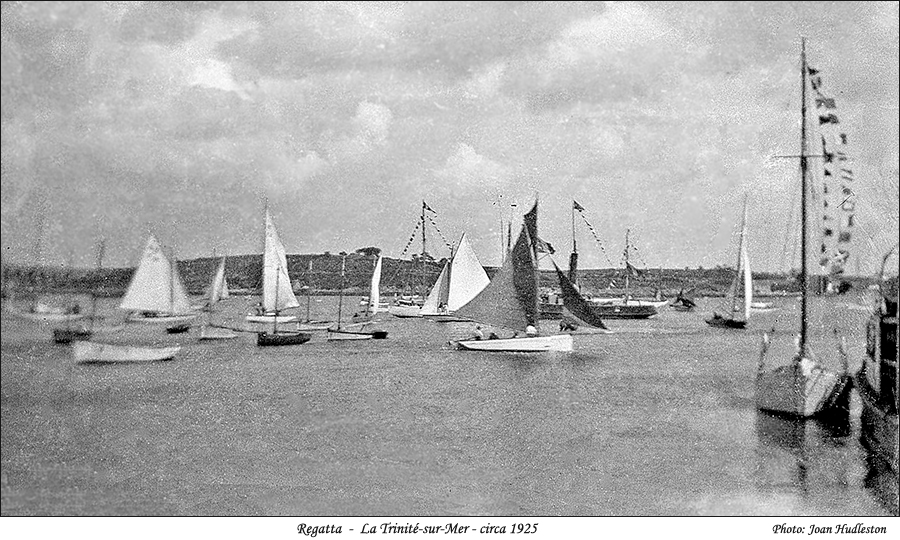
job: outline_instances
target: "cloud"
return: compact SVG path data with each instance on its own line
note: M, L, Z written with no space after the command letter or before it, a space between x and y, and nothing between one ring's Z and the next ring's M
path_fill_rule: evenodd
M458 143L455 153L448 157L443 167L435 172L435 176L454 187L463 187L496 184L505 179L511 173L509 168L476 152L473 147L465 143Z

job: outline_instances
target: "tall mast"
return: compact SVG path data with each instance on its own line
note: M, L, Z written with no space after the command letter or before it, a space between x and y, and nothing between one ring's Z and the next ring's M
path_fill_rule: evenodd
M311 293L311 285L312 263L312 259L310 259L308 263L307 284L307 297L306 322L310 321L310 315Z
M426 262L425 258L426 250L426 231L425 212L426 204L423 199L421 218L422 250L422 276L419 294L424 297L425 284L426 280Z
M280 285L280 264L276 265L276 270L275 295L273 325L273 334L277 333L277 319L279 312L278 305L278 293Z
M626 267L625 278L625 299L627 304L630 285L629 277L630 278L629 258L630 246L629 241L630 229L626 229L625 245L625 249L624 254Z
M798 359L807 357L808 296L807 269L807 176L808 172L807 153L807 119L806 86L807 66L805 46L806 42L805 38L801 38L801 141L800 158L801 180L801 273L800 277L801 297L801 321Z
M339 294L338 318L337 323L337 328L339 331L341 327L342 307L342 302L343 292L345 285L345 267L346 255L342 256L341 277L341 282ZM424 209L423 211L423 217L424 215Z
M736 272L735 281L734 294L731 299L731 309L728 316L733 319L737 301L737 290L739 289L741 280L741 251L744 240L744 232L746 221L747 198L745 194L743 212L737 254Z
M169 294L170 308L169 313L174 315L174 282L175 278L174 276L175 272L176 256L174 246L171 250L171 255L172 259L170 264L169 273Z

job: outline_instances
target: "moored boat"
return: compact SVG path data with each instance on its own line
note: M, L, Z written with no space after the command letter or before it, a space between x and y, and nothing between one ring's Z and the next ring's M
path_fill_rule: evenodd
M313 337L310 333L300 332L284 331L283 330L276 332L257 332L257 346L274 346L297 345L308 342Z
M72 344L73 352L76 363L106 363L129 362L147 362L173 360L180 350L180 346L164 347L150 347L102 343L91 341L77 341Z

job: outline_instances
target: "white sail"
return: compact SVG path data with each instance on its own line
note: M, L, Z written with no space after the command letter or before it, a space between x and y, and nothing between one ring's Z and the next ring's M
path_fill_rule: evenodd
M751 307L753 300L753 293L752 276L745 236L746 230L746 225L742 231L740 254L744 287L744 319L749 320L751 311Z
M265 242L263 274L263 306L266 311L270 312L300 306L292 290L290 280L287 271L287 263L285 251L269 213L266 208Z
M422 306L420 311L422 315L435 315L439 313L439 308L442 303L446 303L448 295L450 274L450 263L445 263L439 276Z
M225 278L225 264L226 260L224 256L221 260L216 272L210 285L208 299L209 306L213 305L219 301L228 298L229 295L227 282Z
M382 269L382 256L379 254L375 267L371 281L369 299L368 313L373 314L377 313L379 310L380 296L380 285Z
M490 281L465 235L463 234L451 262L449 289L447 299L447 309L452 312L466 304L476 296L488 285Z
M123 309L135 311L149 311L168 314L178 314L191 312L191 306L183 284L175 266L165 255L156 239L151 235L146 246L141 259L120 306Z

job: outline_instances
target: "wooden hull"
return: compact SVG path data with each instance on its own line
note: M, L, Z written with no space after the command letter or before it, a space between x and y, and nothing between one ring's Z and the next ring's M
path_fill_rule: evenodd
M721 317L715 317L706 320L706 323L711 326L719 328L738 329L746 329L747 321L732 319L728 319Z
M40 312L14 312L17 316L31 321L48 322L70 322L80 320L85 318L86 314L58 313L48 312L44 313Z
M202 326L200 332L199 340L212 340L233 339L238 337L238 333L230 329L210 326Z
M614 304L595 304L599 312L599 316L605 319L646 319L654 316L658 314L657 308L651 305L644 305L624 304L620 305Z
M310 333L294 332L281 332L275 333L261 332L257 334L257 346L278 346L299 345L308 342L312 337Z
M125 319L129 322L147 324L164 324L173 326L188 323L193 320L198 316L197 314L183 315L164 315L147 317L139 314L134 314Z
M248 314L245 319L247 323L253 323L274 324L276 319L276 315L258 315ZM277 315L277 323L279 324L293 322L297 320L299 316L293 315Z
M389 306L388 310L391 315L401 318L415 318L422 317L421 310L420 306Z
M190 323L184 323L180 324L174 325L166 327L166 332L169 334L176 334L185 333L189 331L191 327Z
M93 333L92 331L85 329L53 329L53 338L55 343L60 344L68 344L77 341L83 341L88 340L92 337Z
M367 331L339 330L333 329L328 329L327 339L331 341L352 340L383 339L387 339L388 332L383 330Z
M837 374L808 361L794 361L789 365L779 367L775 369L758 373L756 384L756 405L760 410L804 418L835 413L846 413L849 408L849 393L852 380L849 376Z
M470 319L461 318L456 316L452 314L429 314L423 316L425 319L440 323L457 322L470 322Z
M457 341L459 349L491 352L548 352L552 351L569 352L573 350L573 339L571 335L561 334L562 335L542 336L504 339L470 340Z
M85 341L77 341L72 343L74 358L77 363L105 363L128 362L148 362L170 360L176 356L180 350L179 346L169 347L145 347L117 345Z

